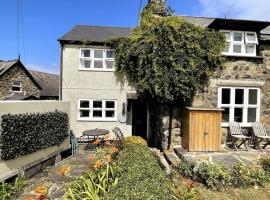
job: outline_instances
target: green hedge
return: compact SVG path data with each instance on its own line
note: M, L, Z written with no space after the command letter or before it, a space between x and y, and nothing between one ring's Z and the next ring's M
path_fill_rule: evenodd
M6 114L1 117L1 130L0 137L1 159L8 160L16 158L25 155L30 154L54 145L60 145L69 134L68 132L69 128L68 116L67 113L56 111L54 112L41 113L29 114Z
M119 178L118 184L109 191L108 196L103 199L112 200L119 200L128 199L137 200L141 199L154 200L163 200L172 199L173 192L172 191L173 186L169 178L167 178L164 172L159 165L157 160L152 153L148 147L144 145L135 144L127 143L122 151L120 151L119 156L116 162L116 170L119 175L117 175Z

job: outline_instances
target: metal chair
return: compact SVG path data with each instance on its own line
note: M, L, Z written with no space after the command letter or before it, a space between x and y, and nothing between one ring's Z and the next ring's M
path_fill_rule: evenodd
M252 124L252 128L255 138L255 147L259 147L262 152L263 150L264 149L269 145L270 145L270 135L268 135L264 125L261 123L254 123ZM264 144L262 143L265 142Z
M230 132L232 139L232 144L236 150L237 152L239 147L240 148L243 144L247 152L248 150L248 144L247 144L249 139L251 138L247 136L245 136L242 132L242 130L239 123L235 122L230 122L229 125ZM237 141L240 141L240 143L238 146Z
M70 130L70 140L72 152L72 156L73 155L78 151L78 141L73 131L74 130Z

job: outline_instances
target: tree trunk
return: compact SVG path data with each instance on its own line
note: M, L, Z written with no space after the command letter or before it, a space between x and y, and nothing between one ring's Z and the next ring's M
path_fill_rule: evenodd
M172 104L169 104L169 132L168 141L168 145L167 149L169 150L171 146L172 140L172 127L173 113L173 108Z

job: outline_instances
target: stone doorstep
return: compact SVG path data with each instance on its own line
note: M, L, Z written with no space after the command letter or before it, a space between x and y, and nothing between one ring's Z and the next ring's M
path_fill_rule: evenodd
M165 159L169 162L168 163L174 167L178 167L177 166L181 161L177 155L173 152L165 151L164 154Z

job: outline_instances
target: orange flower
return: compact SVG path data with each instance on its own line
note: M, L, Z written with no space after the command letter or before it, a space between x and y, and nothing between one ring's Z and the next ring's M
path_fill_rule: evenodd
M103 162L101 160L97 160L95 163L94 168L97 169L101 168L103 166Z
M69 166L64 166L59 169L59 174L62 176L66 176L70 173L71 169L71 167Z
M105 144L106 146L110 146L111 144L111 142L110 141L106 141Z
M102 141L98 138L91 144L97 145Z
M103 139L109 139L110 138L110 134L105 134L107 135L104 135Z
M117 153L119 151L118 148L117 149L114 145L112 148L113 153Z
M33 196L28 196L30 197L27 197L23 200L35 200L37 199Z
M91 161L94 159L94 156L91 154L88 155L88 160Z
M112 159L111 155L107 154L105 157L106 161L110 162Z
M46 194L47 192L47 187L43 185L44 186L39 186L35 189L35 193L40 194Z

